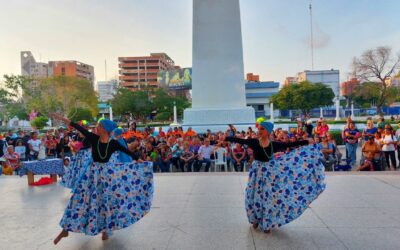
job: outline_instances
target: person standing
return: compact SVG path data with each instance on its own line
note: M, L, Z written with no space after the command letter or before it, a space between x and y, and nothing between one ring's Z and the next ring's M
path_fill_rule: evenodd
M88 162L90 167L86 168L87 170L78 181L78 185L72 190L72 195L60 223L62 230L58 236L53 240L55 245L63 238L68 236L70 232L82 233L93 236L102 233L102 240L107 240L113 231L125 228L133 224L139 220L150 211L153 192L153 175L151 163L137 164L132 162L126 164L115 162L111 160L114 152L121 151L131 156L134 160L138 160L138 154L127 149L117 141L112 139L110 133L116 128L116 124L110 120L104 119L100 120L96 128L96 134L90 132L81 126L58 114L51 114L52 118L63 121L67 125L73 127L83 134L91 146L92 150L92 158L87 162L82 164L83 168Z
M42 140L38 139L38 133L36 132L32 132L31 137L32 138L28 141L29 149L29 160L37 160L39 153L39 152L41 141Z
M398 123L398 128L395 133L395 135L398 141L397 142L397 154L398 164L399 162L398 168L400 168L400 120Z
M358 143L358 139L361 135L358 129L356 128L355 127L355 122L351 121L348 128L344 130L345 139L346 151L348 154L347 160L350 161L350 165L354 168L356 164L356 155Z
M391 169L392 170L396 170L397 164L396 166L395 149L395 144L396 146L398 141L396 137L397 136L393 136L392 129L388 128L386 128L383 135L381 140L382 150L385 156L387 167ZM392 163L390 166L390 162Z
M296 149L288 153L284 153L281 157L275 158L274 153L284 151L289 148L308 145L309 141L299 141L287 143L279 142L270 140L270 135L273 131L273 124L259 119L257 120L258 134L258 138L244 139L233 137L228 137L224 140L247 145L253 150L254 158L249 174L249 180L246 190L246 194L245 205L249 222L256 228L260 227L265 233L270 233L272 229L277 228L294 220L300 216L307 208L311 202L315 200L325 189L324 176L324 167L321 162L322 154L318 145L311 145Z

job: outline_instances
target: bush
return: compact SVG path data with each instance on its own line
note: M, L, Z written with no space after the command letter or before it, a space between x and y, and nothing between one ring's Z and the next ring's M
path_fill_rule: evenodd
M163 112L158 114L157 114L155 118L156 121L166 121L170 120L171 115L170 114L169 112Z
M48 118L43 116L40 116L36 118L31 121L31 126L39 130L43 129L47 124L47 123L49 120Z
M329 132L332 136L336 142L338 146L339 145L343 145L342 132L341 130L330 130Z

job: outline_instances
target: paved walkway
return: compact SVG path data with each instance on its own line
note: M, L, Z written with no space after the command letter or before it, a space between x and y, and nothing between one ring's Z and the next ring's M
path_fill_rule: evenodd
M56 248L52 244L52 240L60 230L58 223L70 196L69 191L58 185L39 187L27 187L26 178L0 176L0 249L119 249L275 249L400 249L400 174L391 172L379 173L329 173L327 179L327 189L298 220L277 230L268 235L254 229L248 224L244 208L244 191L247 179L245 174L227 173L215 173L155 175L155 194L153 207L150 213L132 227L118 231L108 241L103 242L99 236L92 237L71 233L69 238L63 239Z

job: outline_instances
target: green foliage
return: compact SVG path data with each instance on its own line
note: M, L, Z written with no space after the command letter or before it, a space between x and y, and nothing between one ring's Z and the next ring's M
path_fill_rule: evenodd
M74 121L79 121L83 120L92 121L93 119L92 113L90 109L84 108L73 108L75 109L71 109L67 116L68 116L68 118Z
M40 100L32 100L31 103L30 108L34 108L42 113L54 112L60 109L67 114L79 107L88 109L92 112L92 116L96 116L98 112L97 103L98 105L98 100L92 85L88 80L76 77L62 76L55 76L40 80L39 90L41 94L40 96Z
M28 112L22 102L10 102L12 103L7 103L5 106L5 108L7 112L8 117L11 118L16 117L21 120L28 120Z
M340 130L330 130L329 132L332 136L336 142L337 145L343 145L344 143L342 137L342 131Z
M155 118L156 121L166 121L171 120L172 116L171 118L171 113L169 112L161 112L163 113L158 113Z
M97 104L98 102L96 94L90 82L86 80L77 77L57 76L40 79L34 79L21 76L8 75L4 75L5 88L0 89L0 100L6 107L6 111L9 116L13 116L24 117L23 112L27 115L33 108L43 114L60 110L68 113L73 109L80 107L89 108L93 116L97 115L98 111ZM19 106L16 109L15 105Z
M333 105L334 94L331 88L321 83L316 83L314 84L306 81L298 84L294 84L287 86L283 87L276 95L272 96L272 101L278 109L293 110L300 110L304 113L308 113L311 109L316 108Z
M182 117L184 109L190 107L190 104L186 98L182 97L174 97L170 95L163 89L158 89L154 91L150 91L146 90L133 92L125 88L120 88L117 92L114 98L111 102L115 115L123 115L126 113L132 113L136 117L144 121L146 117L155 112L157 113L156 120L162 121L165 120L170 120L171 117L173 117L173 107L175 102L177 109L178 117Z
M385 86L385 94L381 97L382 91L382 85L378 82L366 82L356 87L356 88L351 97L356 105L361 107L366 108L370 107L372 103L383 103L383 105L390 105L396 101L399 97L400 93L400 88L393 86ZM381 100L383 96L384 100Z
M31 121L31 126L37 128L35 129L39 129L39 130L44 128L47 124L47 123L49 120L48 118L43 116L40 116L36 118Z
M147 115L151 113L152 109L152 103L150 102L148 94L146 92L142 91L133 92L125 88L119 88L114 98L111 102L113 110L116 115L123 115L126 113L131 113L135 116L142 120L146 118Z

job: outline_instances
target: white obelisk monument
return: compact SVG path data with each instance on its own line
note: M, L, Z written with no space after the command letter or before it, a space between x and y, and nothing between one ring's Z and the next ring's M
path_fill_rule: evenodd
M192 87L192 108L184 110L184 126L201 126L234 124L238 125L255 124L255 112L253 108L246 106L244 70L241 25L239 0L193 0L193 42Z

